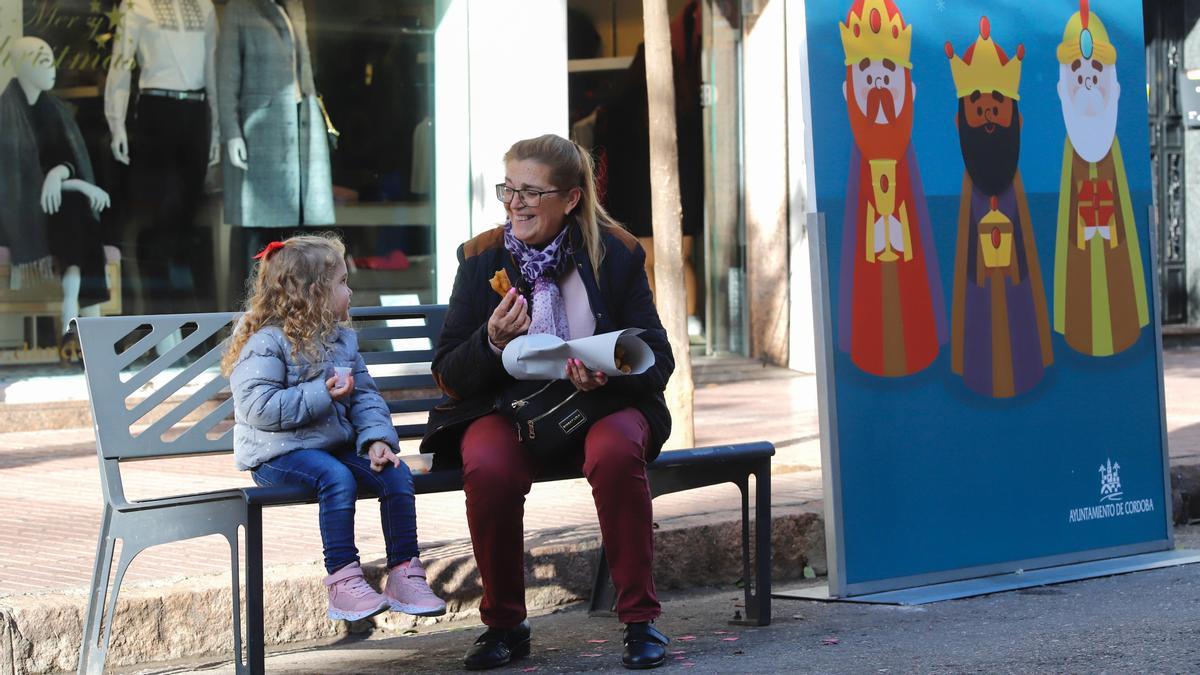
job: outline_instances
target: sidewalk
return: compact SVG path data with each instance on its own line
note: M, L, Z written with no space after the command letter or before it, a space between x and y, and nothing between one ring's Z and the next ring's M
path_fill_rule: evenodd
M0 625L0 633L0 671L73 669L79 638L79 606L85 605L100 518L100 487L91 428L53 432L0 433ZM764 439L777 445L772 485L776 579L797 578L807 563L823 573L824 559L820 460L815 377L797 376L707 385L696 390L696 442L697 446ZM526 505L526 535L533 573L530 583L531 604L547 608L586 596L598 529L590 492L582 480L535 485ZM740 577L736 536L740 506L737 488L728 485L665 496L654 501L662 589L707 582L693 573L731 582ZM271 632L271 643L332 636L340 629L320 613L320 546L315 505L266 510L264 517L268 585L297 583L305 597L288 608L289 623ZM230 564L224 540L208 538L155 548L138 557L125 580L123 608L175 593L193 603L216 603ZM418 496L418 527L425 557L438 587L455 587L450 608L459 618L470 617L478 600L462 493ZM1169 351L1166 358L1167 417L1172 466L1200 466L1200 350ZM136 464L127 471L127 495L135 499L174 491L202 491L250 480L233 469L229 456ZM205 644L174 644L172 658L219 651L228 640L224 604L189 611L189 620L213 622L205 632L218 634ZM361 501L356 538L364 560L378 562L383 550L376 509ZM109 664L134 661L134 638L115 636ZM189 628L159 624L158 628L182 639ZM34 633L22 632L14 624L48 622ZM118 615L117 632L135 618ZM167 615L170 608L143 610ZM275 588L266 595L287 596ZM57 613L59 629L48 617ZM309 625L298 618L312 614Z

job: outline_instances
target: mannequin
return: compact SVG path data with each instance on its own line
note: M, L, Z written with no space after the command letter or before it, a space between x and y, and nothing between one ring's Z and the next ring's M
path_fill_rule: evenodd
M328 142L314 84L306 34L306 18L301 0L230 0L224 11L218 44L217 75L220 128L226 145L225 190L225 221L246 227L277 228L333 224L334 218Z
M216 62L217 20L211 0L122 0L120 7L120 20L105 88L105 113L112 136L111 149L115 160L130 167L130 210L138 237L137 258L148 312L196 311L197 284L211 273L202 253L211 246L198 227L197 218L202 206L206 169L219 160L219 135L216 123ZM135 61L139 70L138 95L129 118L132 66Z
M111 205L109 195L94 183L92 168L80 131L67 108L49 92L57 80L53 53L49 45L39 38L23 37L13 43L11 52L17 74L0 96L0 129L4 130L5 142L0 145L0 204L0 246L8 247L12 266L11 287L18 288L60 275L63 293L61 316L63 332L67 333L70 320L80 315L96 316L109 294L104 274L105 264L120 259L116 247L105 245L97 214Z

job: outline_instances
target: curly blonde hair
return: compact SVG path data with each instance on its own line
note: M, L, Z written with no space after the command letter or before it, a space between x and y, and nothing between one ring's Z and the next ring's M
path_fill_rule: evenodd
M331 308L331 299L339 262L344 262L345 246L335 233L295 236L285 240L282 246L257 262L242 317L237 324L221 363L222 374L229 375L248 339L265 326L279 326L291 346L292 357L298 362L313 364L321 360L324 349L338 327L347 323L335 315Z

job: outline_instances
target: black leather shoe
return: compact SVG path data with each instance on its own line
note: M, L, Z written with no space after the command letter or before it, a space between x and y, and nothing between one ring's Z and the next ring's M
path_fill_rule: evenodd
M530 651L531 630L528 621L523 621L516 626L508 629L490 628L479 637L467 652L464 658L464 667L469 670L481 670L495 668L506 664L513 660L527 656Z
M649 622L627 623L624 633L624 650L621 663L628 669L647 669L659 667L665 662L666 652L665 646L669 643L669 639Z

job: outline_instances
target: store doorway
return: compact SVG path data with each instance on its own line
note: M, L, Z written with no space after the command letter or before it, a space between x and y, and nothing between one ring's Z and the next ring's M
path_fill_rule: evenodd
M740 56L740 25L737 3L726 0L672 0L669 4L675 87L676 119L689 336L693 355L744 355L749 346L746 337L744 230L741 193ZM591 150L597 165L602 203L652 253L653 233L650 203L649 139L642 4L633 0L568 0L569 112L573 139ZM652 257L647 264L653 288Z

